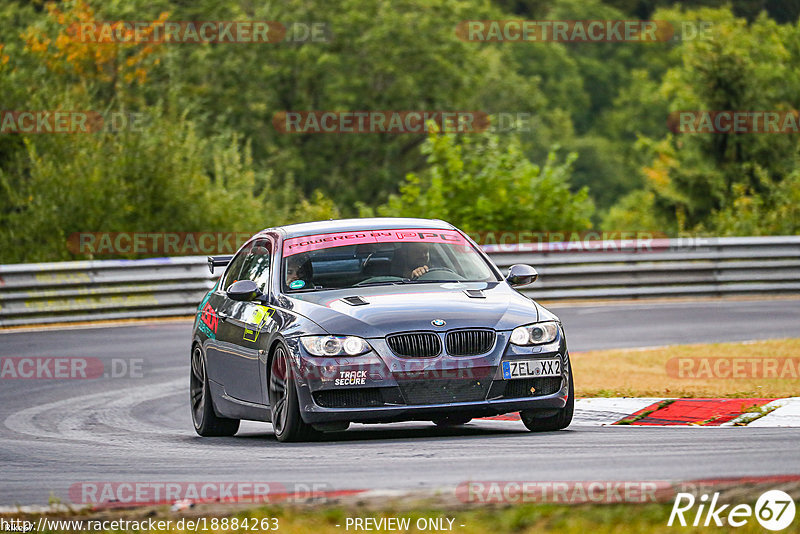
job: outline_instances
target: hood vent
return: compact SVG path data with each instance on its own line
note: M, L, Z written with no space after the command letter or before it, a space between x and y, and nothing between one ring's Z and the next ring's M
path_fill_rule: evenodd
M468 289L464 290L464 292L468 297L473 298L486 298L482 290L478 289Z
M350 296L339 299L350 305L355 306L367 305L369 303L360 296Z

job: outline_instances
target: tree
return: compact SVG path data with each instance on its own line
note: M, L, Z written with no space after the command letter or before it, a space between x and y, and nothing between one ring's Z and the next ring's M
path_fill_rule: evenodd
M570 154L561 162L553 150L542 167L526 159L516 136L501 137L492 133L460 136L438 134L433 131L423 147L429 166L421 174L409 173L400 188L400 194L391 196L388 202L377 209L379 215L436 218L445 219L466 231L475 232L492 230L563 231L584 230L589 228L593 205L585 187L576 193L570 191L569 180L574 154Z
M666 120L661 137L641 136L638 146L650 161L643 168L647 190L653 193L653 206L660 218L677 231L730 232L734 228L761 233L771 226L765 222L762 231L751 225L730 225L730 217L758 210L777 209L781 199L793 196L784 184L796 170L799 158L797 135L770 133L667 133ZM674 52L681 61L666 72L657 90L670 111L696 110L717 111L788 111L796 107L796 96L800 90L800 45L800 27L789 25L781 25L763 15L751 24L734 16L726 9L717 10L706 9L695 11L659 11L653 16L658 19L711 21L714 38L683 42Z
M1 33L12 44L0 47L0 87L3 91L5 110L69 110L109 116L109 112L137 113L145 119L136 128L55 134L16 133L0 137L0 262L40 261L76 259L67 246L67 237L76 232L194 232L200 231L253 232L267 226L339 215L331 201L316 193L311 202L298 192L290 174L279 177L271 170L258 167L253 161L251 143L229 127L205 132L188 110L176 110L176 100L150 102L149 91L162 81L150 75L158 71L160 47L131 43L82 46L72 38L73 22L103 19L82 0L69 0L57 6L50 3L39 17L24 7L0 11L0 19L27 23L23 41Z

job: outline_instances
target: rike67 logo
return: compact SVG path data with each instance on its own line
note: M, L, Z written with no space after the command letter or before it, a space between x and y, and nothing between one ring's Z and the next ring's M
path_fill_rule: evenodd
M747 504L739 504L732 507L730 504L718 505L719 493L715 492L710 499L708 494L702 494L697 500L692 493L677 493L675 500L667 525L672 527L675 522L681 526L724 526L741 527L754 517L763 528L773 531L780 531L785 529L793 523L796 511L795 504L791 496L781 490L768 490L760 496L753 507Z

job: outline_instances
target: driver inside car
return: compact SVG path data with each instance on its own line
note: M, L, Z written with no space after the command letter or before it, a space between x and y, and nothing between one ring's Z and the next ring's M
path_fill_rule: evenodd
M426 273L430 270L430 256L429 245L425 243L411 243L399 248L402 260L401 277L409 279L416 279Z
M297 254L299 255L290 256L287 261L286 282L289 287L293 289L310 288L314 288L313 279L313 269L311 259L304 254Z

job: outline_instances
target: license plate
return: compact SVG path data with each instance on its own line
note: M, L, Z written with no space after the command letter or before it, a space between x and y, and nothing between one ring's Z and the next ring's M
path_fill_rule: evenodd
M561 376L561 363L560 359L541 359L537 360L528 360L506 361L502 362L503 378L508 379L536 377Z

